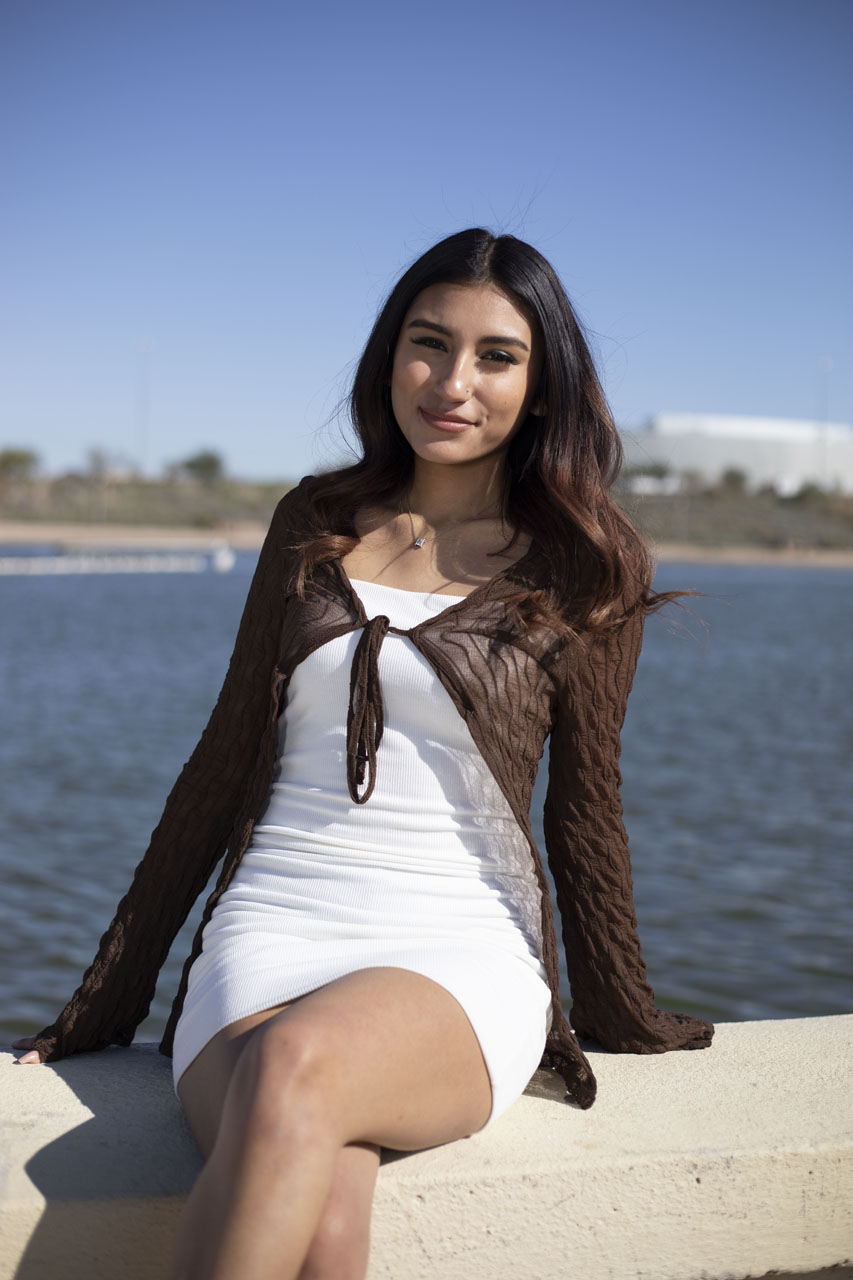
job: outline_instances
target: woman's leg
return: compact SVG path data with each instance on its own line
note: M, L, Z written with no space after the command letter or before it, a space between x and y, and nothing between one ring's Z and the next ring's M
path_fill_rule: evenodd
M347 1184L347 1174L364 1201L367 1159L355 1154L360 1143L412 1151L449 1141L481 1129L491 1110L490 1082L474 1031L454 997L433 981L401 969L381 968L356 972L291 1004L249 1031L231 1073L210 1157L188 1202L179 1234L176 1275L181 1280L256 1280L295 1280L300 1274L335 1186ZM202 1059L201 1054L182 1079L180 1092L192 1124L200 1121L190 1073Z
M380 1148L375 1144L357 1143L345 1146L338 1155L330 1189L298 1280L362 1280L367 1271L371 1206L380 1157ZM283 1004L239 1020L220 1031L189 1066L179 1082L178 1092L195 1138L205 1158L213 1148L232 1071L252 1032L290 1005Z
M298 1275L298 1280L364 1280L368 1267L372 1202L380 1158L380 1148L375 1144L356 1143L346 1145L338 1154L330 1188L306 1256Z

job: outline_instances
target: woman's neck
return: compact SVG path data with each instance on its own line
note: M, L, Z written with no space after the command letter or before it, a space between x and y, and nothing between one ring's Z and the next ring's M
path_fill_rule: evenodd
M465 520L494 518L502 515L503 477L496 467L485 474L473 475L459 474L462 469L457 467L441 467L426 474L417 469L408 492L401 496L402 511L409 510L433 528Z

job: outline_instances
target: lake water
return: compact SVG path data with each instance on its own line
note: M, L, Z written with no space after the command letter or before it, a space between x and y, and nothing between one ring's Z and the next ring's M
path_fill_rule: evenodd
M729 1020L840 1013L853 1011L853 785L853 703L849 688L853 571L667 564L658 571L657 587L692 587L707 594L690 604L705 624L679 608L650 619L623 735L623 796L633 855L637 909L649 976L661 1004ZM255 557L240 555L233 574L0 579L0 876L0 960L3 974L2 1027L5 1038L37 1029L52 1020L74 989L131 878L178 771L195 744L221 684ZM201 899L162 971L155 1005L138 1035L150 1040L160 1033L202 905ZM543 761L534 806L540 811L547 767Z

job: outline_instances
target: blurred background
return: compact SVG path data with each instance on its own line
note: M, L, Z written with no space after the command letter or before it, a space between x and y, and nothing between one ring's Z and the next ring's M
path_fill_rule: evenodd
M853 10L847 0L722 0L700 7L671 0L404 5L153 0L135 6L103 0L7 0L0 11L0 269L4 304L0 313L0 859L4 1030L33 1030L55 1015L88 962L218 692L263 527L281 493L301 476L352 456L339 402L382 296L408 262L441 236L475 223L530 239L555 265L588 331L627 454L618 497L658 548L658 585L702 590L693 612L650 621L625 732L624 794L645 952L661 1003L731 1019L845 1012L853 1008L849 646L853 607L853 334L850 239ZM189 942L181 937L164 972L147 1038L157 1034ZM201 554L220 541L238 549L230 573L213 573ZM186 551L184 566L150 563L151 541ZM87 561L95 543L114 560Z

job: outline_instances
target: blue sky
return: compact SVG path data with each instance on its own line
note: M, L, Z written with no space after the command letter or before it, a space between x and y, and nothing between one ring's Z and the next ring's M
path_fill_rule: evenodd
M0 292L0 443L37 449L48 471L84 465L88 448L99 447L153 470L207 446L222 452L232 473L253 478L292 478L344 456L341 429L330 419L382 296L405 263L442 235L475 223L528 238L553 261L590 332L617 421L630 428L657 411L733 412L853 421L853 321L851 313L853 6L848 0L624 0L401 4L233 0L5 0L0 11Z

